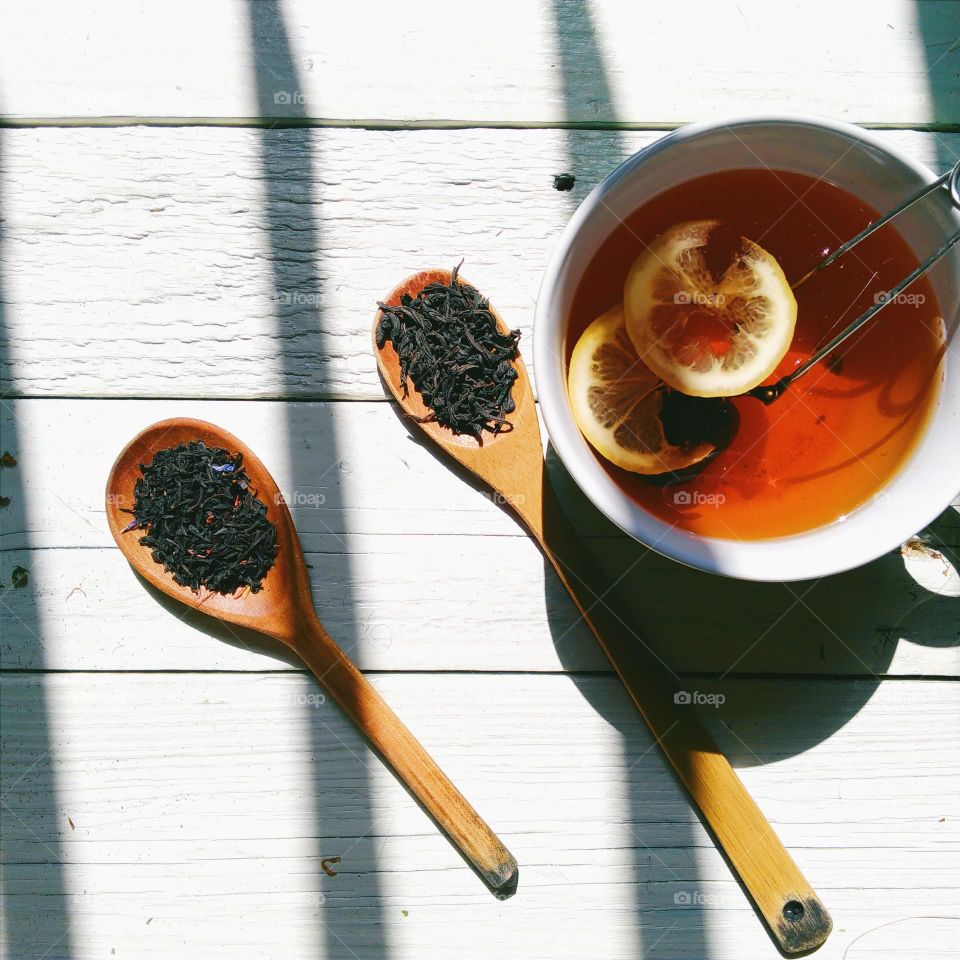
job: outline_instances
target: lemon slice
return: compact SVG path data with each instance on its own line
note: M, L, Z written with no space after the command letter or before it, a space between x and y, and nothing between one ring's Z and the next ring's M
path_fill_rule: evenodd
M797 303L784 274L774 257L755 243L741 236L736 240L724 272L717 281L708 266L704 251L719 220L681 222L660 235L635 261L625 281L624 303L627 331L639 355L652 370L674 389L695 397L728 397L745 393L768 378L788 350L793 337L797 312Z
M635 473L656 474L679 470L697 463L715 450L714 444L697 442L688 448L671 445L666 439L660 416L664 393L662 382L638 357L625 328L623 307L619 304L592 322L576 344L571 357L568 374L568 393L575 420L582 433L601 455L619 467Z

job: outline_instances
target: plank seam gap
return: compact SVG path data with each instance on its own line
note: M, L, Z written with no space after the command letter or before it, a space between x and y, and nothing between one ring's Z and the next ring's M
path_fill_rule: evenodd
M91 676L220 675L260 677L265 676L313 676L308 669L292 666L287 669L244 670L238 669L183 669L169 668L116 670L41 668L0 668L0 677L63 675ZM952 675L879 674L730 673L677 671L677 676L682 678L715 680L728 679L739 680L869 682L903 681L920 682L960 682L960 677ZM393 676L443 676L556 677L617 679L612 670L499 670L435 669L379 669L361 671L366 677Z
M378 131L434 130L438 131L501 130L542 130L600 132L665 132L677 129L693 121L635 121L631 122L563 121L509 121L445 120L441 119L398 121L366 119L221 117L106 116L85 118L61 117L0 117L0 129L70 128L166 127L171 128L214 127L265 129L349 129ZM905 130L921 132L952 133L960 132L960 122L945 122L914 124L868 121L856 124L872 130Z

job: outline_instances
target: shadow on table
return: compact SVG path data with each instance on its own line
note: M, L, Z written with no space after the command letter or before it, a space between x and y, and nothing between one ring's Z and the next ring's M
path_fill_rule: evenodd
M3 840L0 861L0 884L5 944L10 957L46 957L52 960L68 960L74 956L63 860L63 840L70 829L58 803L55 771L57 759L51 744L44 678L43 674L6 672L17 668L17 661L3 664L3 693L0 697L0 829ZM23 663L42 661L42 625L35 597L35 585L31 572L33 553L24 527L19 534L9 528L4 516L25 518L29 513L19 467L0 467L0 492L11 501L9 507L0 507L0 526L14 545L0 553L0 622L16 617L22 625L23 643L34 647L23 651ZM3 215L3 162L0 148L0 367L4 389L0 414L5 425L0 440L0 452L8 451L21 462L30 457L30 449L21 442L16 405L9 397L14 376L3 284L3 268L6 256ZM13 571L17 566L27 570L27 584L17 589L13 582ZM16 615L3 596L14 589L19 593Z
M658 654L680 672L723 677L730 674L826 675L876 677L886 672L901 641L932 648L960 645L959 604L952 575L959 568L960 513L951 506L918 537L917 558L930 566L931 580L949 589L941 593L929 589L912 576L899 550L868 564L821 580L786 583L752 583L704 573L665 558L625 536L592 505L571 478L550 447L548 451L548 469L553 485L610 583L622 576L620 595L630 621ZM559 650L564 656L578 634L571 630Z
M580 529L591 531L580 539L589 561L609 585L622 578L605 601L642 644L679 675L682 689L721 693L727 681L743 676L851 680L821 688L820 696L830 702L809 703L810 686L798 683L781 684L778 700L728 701L729 709L707 711L704 718L720 740L731 730L739 745L733 759L740 766L767 763L812 748L848 722L869 700L889 667L900 643L932 647L960 646L960 597L931 592L909 574L899 550L857 569L819 580L788 583L756 583L729 579L695 570L659 555L622 534L586 499L550 448L548 452L548 473L564 509ZM548 609L558 657L571 669L578 663L574 638L587 632L562 588L548 571ZM947 575L959 569L960 513L952 506L921 534L932 568Z
M146 593L163 609L165 613L209 638L211 642L216 641L267 657L288 665L303 669L303 662L287 645L276 639L251 629L227 623L210 616L196 608L188 607L155 587L134 570L131 570ZM198 642L203 642L199 637Z
M260 161L264 191L263 224L269 247L272 276L272 304L285 386L289 390L303 386L303 377L316 358L324 358L334 352L327 339L322 305L324 292L322 207L317 207L315 171L323 164L314 147L320 138L304 129L267 129L260 133ZM358 733L348 749L359 757L356 776L342 797L330 797L331 786L317 762L312 765L317 840L315 867L319 925L325 956L358 955L388 957L376 850L370 838L375 831L368 767L372 757ZM299 68L293 53L282 6L275 0L246 0L254 64L256 96L261 117L277 116L277 104L283 105L292 124L305 118ZM312 740L312 754L323 757L334 737L318 711L307 706L304 719ZM342 605L353 625L353 634L335 637L348 654L363 641L346 570ZM289 476L311 482L310 463L301 462L302 453L292 423L288 421ZM350 898L338 894L336 878L327 877L321 867L321 857L342 856L338 870L349 874ZM334 534L347 538L345 521L328 513ZM327 437L332 464L337 463L337 440ZM348 837L340 833L344 810L350 827Z
M666 763L660 751L650 748L649 733L640 724L624 726L621 717L614 716L604 694L610 686L578 682L579 688L597 712L617 728L623 736L622 762L630 809L627 825L633 835L633 864L637 935L643 954L670 957L705 957L710 954L706 935L707 918L697 896L700 880L695 858L689 853L695 842L689 808L681 788L659 799L660 812L651 818L649 785L653 780L649 767ZM615 119L617 112L590 4L567 0L552 0L554 35L561 71L561 82L568 123L580 122L579 108L586 98L601 119ZM549 565L545 563L545 586L551 628L562 664L568 669L575 669L564 654L579 617ZM582 179L581 168L586 162L587 138L597 134L570 128L565 135L568 171ZM630 152L621 135L608 133L610 170L620 163ZM569 201L571 214L576 205L576 199L589 185L581 182ZM669 862L672 850L680 854L683 863ZM556 614L566 608L567 613L558 624ZM667 838L663 837L664 825L669 825Z
M919 0L915 5L917 23L927 73L927 115L935 129L954 128L960 123L960 84L956 81L960 70L960 3L933 3ZM960 158L944 138L937 136L938 173L946 172ZM918 115L924 111L918 109Z

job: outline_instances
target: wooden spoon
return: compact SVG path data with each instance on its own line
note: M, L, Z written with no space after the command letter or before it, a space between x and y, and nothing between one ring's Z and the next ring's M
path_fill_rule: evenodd
M311 670L492 890L508 895L515 890L519 870L515 859L322 626L314 611L307 571L291 515L269 471L246 445L223 429L203 421L178 418L157 423L137 435L120 454L111 471L106 488L106 512L112 536L135 571L155 587L182 603L226 622L265 633L294 649ZM134 488L142 464L150 463L156 451L194 440L243 455L243 464L258 498L266 505L268 518L277 526L279 552L259 592L238 596L202 591L198 594L176 583L152 557L150 548L139 544L141 534L134 530L123 532L130 522Z
M659 744L674 767L731 866L749 892L776 942L785 953L798 953L821 946L833 926L828 913L733 770L683 696L678 678L614 612L616 605L605 600L611 589L598 581L597 574L559 504L546 475L541 436L531 386L521 358L514 363L518 376L512 391L517 410L509 417L514 429L498 435L484 434L483 444L422 418L430 413L413 387L405 397L400 382L398 355L389 341L381 351L375 343L380 311L374 320L374 350L382 377L405 413L444 451L495 490L501 503L511 505L537 541L600 643ZM384 302L396 306L402 294L415 295L431 282L450 283L449 271L429 270L411 276L392 291ZM491 310L503 331L508 329L491 305Z

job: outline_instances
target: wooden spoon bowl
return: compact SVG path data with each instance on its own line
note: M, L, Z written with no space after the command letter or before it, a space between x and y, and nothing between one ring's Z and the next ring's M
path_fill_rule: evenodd
M133 569L163 593L222 621L266 633L294 649L484 881L501 897L511 895L517 886L518 868L515 859L317 620L312 600L308 574L292 517L270 472L249 448L227 431L204 421L178 418L157 423L137 435L121 452L110 473L106 490L106 513L112 535ZM241 453L252 490L265 505L267 518L277 527L278 554L258 593L244 589L231 596L203 590L196 593L178 584L152 557L151 549L140 544L141 531L129 528L136 480L157 451L192 441L202 441L208 446Z
M400 375L400 361L393 344L388 341L381 350L376 343L376 330L383 313L378 310L373 324L374 352L380 373L408 417L418 420L418 424L430 438L445 448L458 448L458 458L464 458L472 463L489 463L491 447L500 451L503 444L512 449L524 446L533 430L539 435L535 403L525 364L518 358L512 365L517 374L512 395L516 405L515 411L509 417L514 429L496 434L484 431L481 443L471 436L457 433L428 418L432 412L424 403L421 394L412 388L404 396ZM425 287L434 282L450 284L451 271L432 269L414 274L395 287L382 302L390 306L399 305L404 294L414 297ZM492 304L490 310L501 332L507 334L510 330ZM480 458L471 457L469 451L480 451L487 455ZM470 284L465 278L460 277L461 283Z
M113 466L107 482L106 513L111 533L131 566L154 587L185 604L226 622L265 633L289 645L295 643L298 624L290 612L301 613L305 602L312 606L309 581L299 542L290 513L272 476L255 454L237 438L218 427L200 420L178 418L159 422L141 432L123 449ZM262 582L262 589L256 593L246 590L230 596L202 589L196 593L188 587L177 584L161 565L153 561L151 548L140 544L143 530L127 529L132 519L134 486L141 473L141 465L148 465L157 451L199 440L209 447L219 447L242 454L244 467L251 482L251 491L265 504L268 518L277 528L278 553L275 562Z

